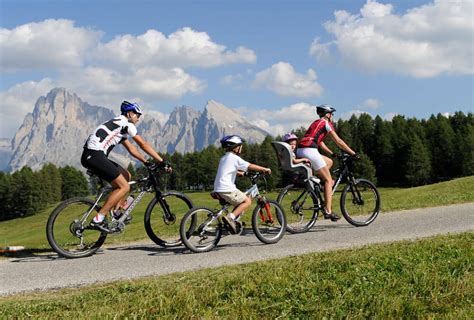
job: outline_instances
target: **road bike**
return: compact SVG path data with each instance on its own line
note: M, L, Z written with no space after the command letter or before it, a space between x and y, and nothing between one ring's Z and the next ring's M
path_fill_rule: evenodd
M222 217L228 214L231 205L221 198L218 198L221 206L216 209L212 209L205 207L199 207L193 208L184 215L180 225L180 233L183 244L190 250L197 253L211 251L219 242L225 229L230 233L230 228L223 222ZM271 244L278 242L284 235L286 228L286 218L283 210L276 201L269 200L264 196L260 194L257 184L257 180L261 178L265 179L264 174L257 172L246 174L252 184L250 188L245 192L246 195L256 199L257 203L255 207L251 218L252 224L252 228L256 236L262 243ZM237 233L243 231L244 226L240 219L243 214L241 214L236 221ZM217 198L217 194L212 193L213 198Z
M123 214L117 219L110 213L106 232L90 224L93 218L100 209L108 194L112 191L112 187L99 178L99 187L98 194L93 200L86 197L76 197L64 201L55 208L48 219L46 230L47 239L52 249L61 256L68 258L77 258L89 256L95 253L104 243L108 234L121 234L131 218L132 211L142 199L147 192L156 194L149 203L144 214L144 224L146 232L150 239L157 244L164 247L172 247L181 245L181 239L179 233L179 221L183 214L193 207L191 200L183 193L175 191L162 192L159 186L159 176L168 171L168 167L155 164L147 167L148 176L138 180L129 182L131 189L131 194L138 193ZM88 171L89 175L96 177L92 172Z
M333 195L342 181L346 183L341 192L340 203L341 212L345 219L351 224L358 227L370 225L376 218L380 211L380 195L375 185L370 181L366 179L355 179L353 172L353 166L355 158L342 152L338 157L340 161L339 167L332 173L338 176L332 188ZM287 219L287 230L292 233L299 233L308 231L315 223L318 217L319 212L323 212L325 205L323 194L323 188L318 178L310 176L303 177L300 175L295 178L294 182L289 184L280 191L277 200L278 202L285 211ZM277 142L273 142L278 155L280 159L284 153L282 147ZM283 165L288 162L282 161Z

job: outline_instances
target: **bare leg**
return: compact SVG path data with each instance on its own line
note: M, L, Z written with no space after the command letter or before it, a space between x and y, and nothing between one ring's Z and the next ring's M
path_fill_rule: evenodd
M111 193L103 206L99 212L102 215L106 216L109 211L112 207L116 206L120 201L129 191L130 187L126 179L123 175L119 175L116 179L111 182L113 189Z
M322 156L324 160L326 163L328 170L330 170L333 165L333 160L326 156Z
M328 166L326 166L317 171L317 175L323 180L324 186L324 187L325 209L327 213L332 213L332 189L333 183Z
M251 198L247 196L245 201L241 203L237 206L234 209L232 213L234 214L235 218L236 218L245 210L250 207L250 206L252 202Z
M125 197L128 192L128 190L124 195L114 206L114 210L119 210L119 209L123 204L125 200ZM131 173L127 170L120 170L122 176L124 176L127 182L128 183L131 179Z

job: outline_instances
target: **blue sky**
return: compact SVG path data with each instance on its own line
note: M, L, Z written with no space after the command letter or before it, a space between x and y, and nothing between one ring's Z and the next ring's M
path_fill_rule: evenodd
M12 138L27 113L32 111L36 99L54 87L65 87L89 103L115 109L124 98L141 102L145 110L164 121L175 106L186 105L202 110L210 98L236 109L254 123L271 133L280 134L292 128L308 125L315 117L314 104L328 103L337 107L336 117L348 118L351 114L364 112L390 119L395 113L424 119L434 113L473 112L474 36L473 0L403 1L363 0L263 1L45 1L0 0L0 99L1 137Z

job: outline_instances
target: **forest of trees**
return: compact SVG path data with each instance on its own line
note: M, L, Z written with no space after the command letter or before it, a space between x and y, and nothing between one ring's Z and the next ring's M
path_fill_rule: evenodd
M348 120L340 120L334 124L336 131L361 157L355 168L358 177L366 177L381 186L411 187L474 174L474 117L472 113L466 114L458 112L448 118L440 114L431 116L428 120L407 119L402 116L396 116L390 121L384 120L378 116L374 119L368 114L363 114L358 117L354 116ZM69 166L59 169L54 164L46 164L37 173L26 167L12 174L0 172L0 200L3 205L0 214L0 221L33 214L49 205L70 197L90 194L92 189L85 176L81 171ZM212 189L219 160L223 153L222 149L210 146L202 151L184 154L162 155L173 165L173 174L161 176L163 188L184 191ZM273 173L268 179L268 188L272 189L282 187L282 177L278 167L278 162L271 143L275 138L268 136L261 144L244 145L242 157L247 161L271 168ZM129 165L128 169L135 178L146 174L146 168ZM248 184L248 180L239 178L237 182L238 187L244 189ZM300 137L304 134L306 128L298 128L293 131ZM333 142L326 141L331 150L337 150Z

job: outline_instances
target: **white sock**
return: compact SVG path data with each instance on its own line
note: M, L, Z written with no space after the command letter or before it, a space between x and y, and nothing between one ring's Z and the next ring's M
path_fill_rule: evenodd
M235 220L236 217L235 216L233 213L230 213L229 216L232 220Z
M103 221L105 217L103 214L99 213L97 213L95 217L93 219L94 222L98 223Z

